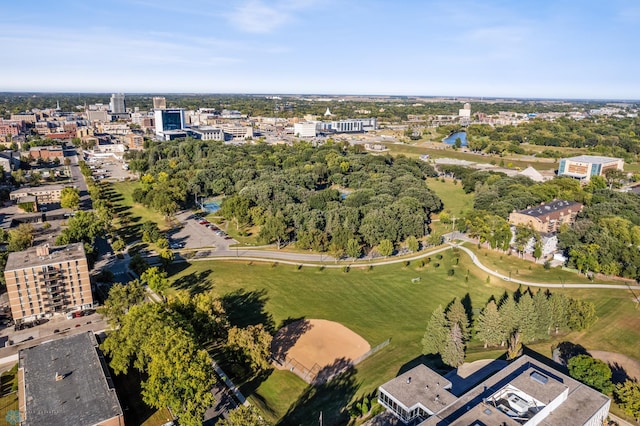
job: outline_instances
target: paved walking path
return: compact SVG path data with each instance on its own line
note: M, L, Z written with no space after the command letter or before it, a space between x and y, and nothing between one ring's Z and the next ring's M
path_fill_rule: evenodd
M371 260L358 260L350 259L336 261L333 257L320 255L262 250L240 250L212 251L207 256L191 258L187 261L231 260L252 261L275 261L279 263L307 267L342 268L346 266L355 267L371 265L375 266L392 264L416 260L456 247L468 254L475 265L489 274L504 280L532 287L555 288L575 288L636 290L640 292L640 285L630 284L578 283L541 283L531 282L509 277L489 268L481 263L473 251L456 243L449 243L444 246L420 252L410 257L397 257ZM323 262L321 263L307 263L309 262Z
M627 284L621 285L598 283L565 283L561 284L551 283L536 283L509 277L496 271L492 270L481 263L473 251L463 246L453 243L449 243L450 246L456 247L468 254L475 265L489 274L505 280L524 285L533 287L556 288L578 288L601 289L619 289L640 291L640 285Z

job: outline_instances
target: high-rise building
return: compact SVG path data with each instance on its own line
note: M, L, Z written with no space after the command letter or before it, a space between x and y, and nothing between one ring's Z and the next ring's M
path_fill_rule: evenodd
M155 126L155 133L158 135L162 135L168 131L180 130L185 128L185 113L184 109L166 109L162 110L154 110Z
M110 108L109 108L111 112L117 114L126 112L125 98L124 94L120 93L121 94L113 94L111 95L110 104Z
M166 109L166 98L164 97L153 97L153 109Z
M16 324L35 321L40 318L44 318L73 311L92 308L93 302L87 259L82 242L63 246L51 247L44 245L30 248L24 251L9 253L4 273L12 316Z

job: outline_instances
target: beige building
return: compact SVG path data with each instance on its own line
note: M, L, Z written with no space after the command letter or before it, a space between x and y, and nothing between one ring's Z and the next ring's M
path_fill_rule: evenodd
M58 425L91 426L125 426L124 417L107 364L93 332L85 332L45 342L32 347L20 350L18 356L18 381L19 423L23 426Z
M131 133L126 135L122 138L124 143L128 148L130 150L140 150L144 149L144 137L140 135Z
M62 314L72 311L93 308L93 300L87 260L82 243L76 243L63 246L51 247L44 245L30 248L24 251L9 253L4 273L12 316L16 324L34 321L40 318L47 318L57 314Z
M47 204L60 202L62 190L71 185L44 185L37 187L25 187L12 191L9 195L11 201L18 201L24 197L35 196L39 204Z
M557 200L546 204L544 203L537 206L519 211L512 212L509 216L509 223L514 226L529 226L536 231L540 233L549 233L558 231L560 225L565 224L572 225L577 215L583 208L582 204L575 202L561 200Z

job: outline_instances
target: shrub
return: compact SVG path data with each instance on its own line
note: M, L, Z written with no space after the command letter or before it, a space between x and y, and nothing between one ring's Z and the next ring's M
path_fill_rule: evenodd
M297 266L297 270L298 270L302 269L303 265L302 264L298 264Z
M551 263L547 260L546 260L543 265L543 266L545 270L549 270L551 267Z
M422 268L422 267L426 266L424 265L426 264L424 259L420 259L418 262L418 267Z
M272 269L273 268L278 266L278 262L273 262L271 265Z
M455 270L454 269L450 269L447 271L447 275L449 276L453 276L455 274Z
M373 269L373 265L368 265L367 269L368 271L372 271Z
M443 258L443 255L441 254L437 254L436 257L439 261L440 260Z
M410 265L410 261L408 260L407 259L404 263L404 266L407 267Z
M434 267L437 268L440 266L440 263L436 263L438 262L434 263Z
M322 271L326 268L324 267L326 266L322 265L318 267L319 271Z
M348 273L350 271L350 267L348 266L344 266L343 268L343 272L346 273Z

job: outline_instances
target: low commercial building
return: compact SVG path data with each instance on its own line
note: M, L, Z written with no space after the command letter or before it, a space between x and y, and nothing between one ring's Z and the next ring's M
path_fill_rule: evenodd
M225 133L223 129L218 127L208 126L203 126L199 127L193 127L189 129L189 134L193 137L197 139L208 141L208 140L221 141L225 141Z
M86 332L43 343L33 347L20 350L18 357L18 392L20 419L20 426L63 425L86 426L124 426L124 416L106 362L93 332Z
M63 246L51 247L44 245L30 248L24 251L9 253L4 273L12 316L16 324L27 322L32 322L38 319L51 317L57 314L61 315L71 311L93 308L93 299L87 259L82 242Z
M312 137L316 137L317 133L317 122L303 122L301 123L294 123L294 127L293 131L295 136L302 138Z
M24 187L13 191L9 194L12 201L19 201L21 198L29 196L36 196L38 204L47 204L60 202L62 190L66 187L76 187L72 185L45 185L37 187Z
M33 147L29 149L29 154L33 159L52 160L57 157L59 160L63 160L64 154L62 147L58 145L54 146L47 146ZM61 134L66 140L67 136L65 134ZM69 138L73 137L75 135L69 135Z
M555 200L547 204L543 203L537 206L519 211L513 211L509 216L509 223L514 226L528 226L538 232L543 234L557 232L562 224L570 225L574 223L576 216L582 211L583 207L582 203L562 200Z
M423 365L414 368L379 387L378 402L405 424L413 424L421 426L438 426L442 425L457 426L477 425L532 426L540 425L549 426L601 426L607 418L611 401L607 396L573 379L554 368L525 355L512 362L507 366L461 395L454 395L450 381Z
M624 163L623 159L610 157L598 156L582 155L574 157L561 159L559 163L558 176L566 176L575 178L587 182L594 176L604 176L607 170L623 170Z

